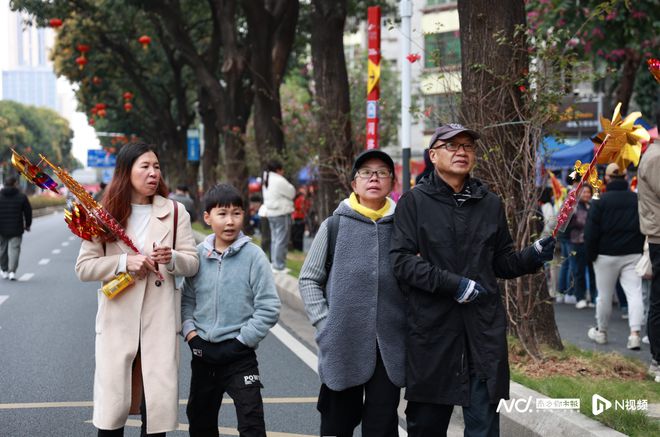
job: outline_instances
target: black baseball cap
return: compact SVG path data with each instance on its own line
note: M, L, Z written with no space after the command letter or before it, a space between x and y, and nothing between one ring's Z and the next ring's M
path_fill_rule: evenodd
M379 159L384 162L391 172L393 176L395 172L394 163L392 159L388 154L383 151L379 149L370 149L362 152L355 158L352 169L351 175L351 179L354 179L357 172L359 170L363 163L372 158Z
M461 133L466 133L472 137L475 140L479 139L480 135L476 131L465 128L463 125L456 123L449 123L441 126L437 128L432 136L428 146L430 149L437 140L445 140L450 139L457 135Z

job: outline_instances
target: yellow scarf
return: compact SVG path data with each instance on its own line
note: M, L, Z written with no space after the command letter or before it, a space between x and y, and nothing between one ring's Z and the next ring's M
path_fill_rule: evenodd
M382 208L378 210L374 210L360 204L354 191L349 198L349 204L352 209L362 215L370 219L375 221L379 219L383 218L390 208L390 204L391 200L387 197L385 204Z

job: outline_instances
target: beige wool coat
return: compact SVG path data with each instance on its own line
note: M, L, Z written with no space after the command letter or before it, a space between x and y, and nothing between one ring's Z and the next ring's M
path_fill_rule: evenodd
M133 285L111 300L98 290L98 307L95 326L96 330L93 425L100 429L116 429L125 425L131 404L131 377L132 365L139 347L149 434L176 430L178 423L178 381L180 317L181 291L175 289L175 276L192 276L197 272L199 264L189 216L182 204L177 203L178 211L174 267L170 272L162 264L159 269L166 279L160 287L155 285L156 276L152 274L141 280L136 280ZM83 241L75 269L80 280L106 282L113 279L122 253L134 254L123 242L107 243L104 248L102 243ZM173 202L156 194L152 204L152 212L144 247L145 255L150 253L153 243L173 247ZM137 236L129 235L133 240Z

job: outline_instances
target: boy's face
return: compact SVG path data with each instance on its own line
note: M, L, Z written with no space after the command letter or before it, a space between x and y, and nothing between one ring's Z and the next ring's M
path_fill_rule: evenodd
M228 246L236 240L242 228L244 219L244 210L238 206L217 206L213 208L208 212L204 212L204 222L211 227L217 239Z

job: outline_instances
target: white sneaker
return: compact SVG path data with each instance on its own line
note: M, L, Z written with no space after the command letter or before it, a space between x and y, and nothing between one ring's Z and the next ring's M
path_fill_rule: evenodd
M564 303L569 304L577 304L577 300L575 296L573 295L566 295L564 299Z
M587 303L586 300L583 299L576 303L575 307L577 308L575 309L583 309L587 307Z
M597 329L599 328L593 327L589 329L588 333L588 337L595 342L599 344L606 344L607 342L607 336L606 332L602 332Z
M16 278L15 272L9 272L8 277L8 279L13 281L17 279Z
M561 293L558 293L555 298L555 302L558 303L563 303L565 298L565 295Z
M597 306L594 303L590 302L589 301L587 305L589 309L590 308L594 308Z
M656 382L660 382L660 366L656 360L652 359L648 370L648 374L653 377L654 377Z
M7 279L8 277L8 273L6 271L2 270L0 270L0 277L2 277L2 279Z
M627 348L631 350L640 350L641 346L641 337L638 335L632 335L628 337Z
M649 338L648 335L642 338L642 343L646 344L650 344Z

